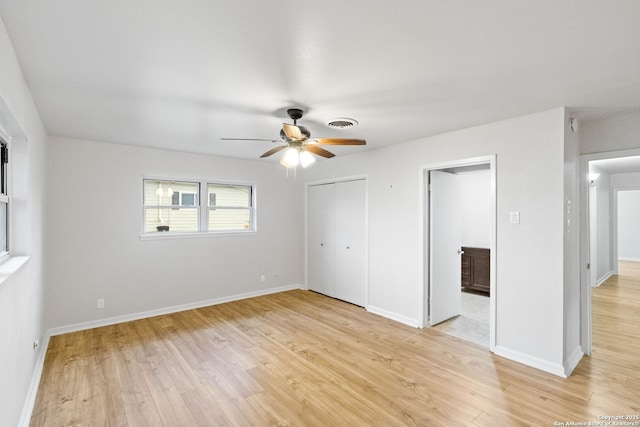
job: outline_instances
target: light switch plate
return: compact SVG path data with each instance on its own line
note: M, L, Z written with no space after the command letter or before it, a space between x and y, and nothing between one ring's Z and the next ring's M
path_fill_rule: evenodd
M514 211L510 212L510 223L513 224L519 224L520 222L520 215L519 211Z

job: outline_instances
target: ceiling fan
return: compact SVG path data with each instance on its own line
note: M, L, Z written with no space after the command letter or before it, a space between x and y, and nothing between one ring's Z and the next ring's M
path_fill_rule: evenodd
M285 149L287 149L280 163L284 166L289 167L294 167L299 164L304 168L315 161L314 154L327 158L335 157L335 154L318 146L320 145L365 145L366 141L362 139L318 138L311 138L309 130L303 126L298 126L297 122L303 115L303 110L296 108L291 108L287 110L288 116L293 120L293 124L283 123L283 127L280 131L280 139L231 138L221 138L221 140L238 140L261 141L280 142L284 144L271 149L260 156L260 158L268 157Z

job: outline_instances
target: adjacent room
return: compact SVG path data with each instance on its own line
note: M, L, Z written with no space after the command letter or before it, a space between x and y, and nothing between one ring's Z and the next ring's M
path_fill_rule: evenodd
M327 425L555 425L617 421L640 424L640 335L637 238L640 141L640 3L634 0L606 1L444 2L429 0L349 2L240 1L236 2L71 1L41 2L0 0L0 397L0 426L128 425L132 426Z

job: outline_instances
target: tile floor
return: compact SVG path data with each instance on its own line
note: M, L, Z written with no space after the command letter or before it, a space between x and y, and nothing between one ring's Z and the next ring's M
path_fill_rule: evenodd
M479 294L461 292L462 303L461 306L461 315L460 315L434 326L437 330L462 339L473 342L482 346L489 347L489 297Z

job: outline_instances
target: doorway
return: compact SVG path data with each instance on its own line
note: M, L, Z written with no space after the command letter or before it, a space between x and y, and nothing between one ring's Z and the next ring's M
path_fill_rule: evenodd
M434 327L443 332L483 345L493 351L495 347L496 311L495 307L496 295L496 184L495 155L480 158L464 159L447 163L430 165L422 168L422 177L424 256L424 327ZM472 278L475 264L476 278ZM485 273L486 279L479 279Z
M601 285L611 284L618 280L620 259L633 262L640 261L640 247L636 247L636 241L640 231L635 229L640 209L640 186L640 150L628 150L620 152L599 153L581 156L581 184L582 210L587 213L581 225L582 241L581 256L581 344L583 352L588 355L592 352L592 332L598 325L591 324L599 318L593 316L592 305L593 292L606 292L600 290Z

